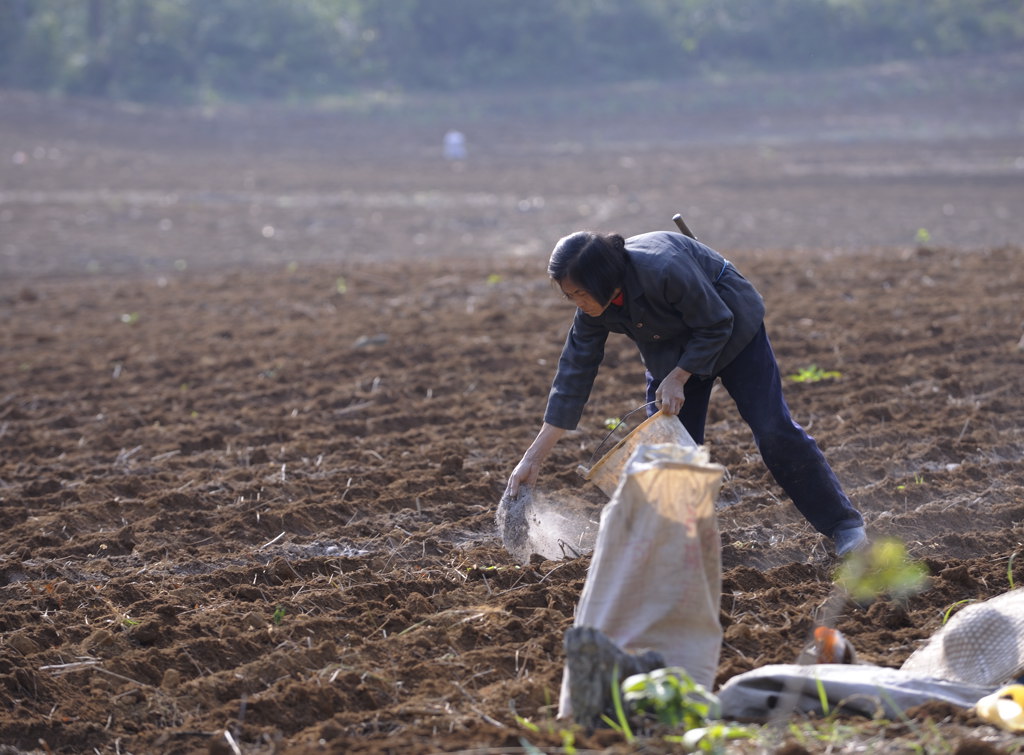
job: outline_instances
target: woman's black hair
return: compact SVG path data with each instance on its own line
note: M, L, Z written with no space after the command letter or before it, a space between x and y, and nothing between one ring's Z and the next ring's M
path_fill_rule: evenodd
M560 283L567 278L582 288L596 300L603 303L611 299L617 288L621 288L626 268L625 239L617 234L601 234L585 231L579 231L559 240L551 254L547 271L553 281Z

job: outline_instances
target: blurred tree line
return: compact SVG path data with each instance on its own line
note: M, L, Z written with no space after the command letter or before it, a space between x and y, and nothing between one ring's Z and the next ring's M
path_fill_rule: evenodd
M1024 39L1023 0L0 0L0 86L149 101L197 101L308 96L370 88L431 89L594 82L675 76L726 68L773 69L825 67L908 58L1020 50Z

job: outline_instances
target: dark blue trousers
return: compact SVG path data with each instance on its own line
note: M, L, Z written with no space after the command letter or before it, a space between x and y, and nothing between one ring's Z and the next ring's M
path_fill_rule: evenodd
M752 341L717 375L735 403L741 416L751 429L756 445L767 468L801 513L818 532L830 537L837 531L865 524L861 514L854 508L817 444L792 417L782 391L782 382L778 364L763 325ZM703 444L707 412L714 379L701 379L693 375L684 386L684 403L679 415L680 421L697 444ZM648 372L647 399L653 401L658 384ZM657 410L651 403L650 414Z

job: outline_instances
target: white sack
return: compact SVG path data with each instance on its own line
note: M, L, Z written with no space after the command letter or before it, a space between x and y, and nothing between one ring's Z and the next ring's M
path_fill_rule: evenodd
M706 451L698 447L684 448L675 444L640 445L631 457L613 497L603 511L590 567L577 609L574 625L597 628L626 652L655 651L663 657L667 666L683 666L696 682L712 688L719 659L722 637L719 610L721 591L721 555L715 505L725 468L709 463ZM559 717L571 716L567 667L563 677Z

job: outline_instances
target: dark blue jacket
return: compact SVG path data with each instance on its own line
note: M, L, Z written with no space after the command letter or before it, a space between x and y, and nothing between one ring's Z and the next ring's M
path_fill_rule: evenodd
M604 355L605 343L610 332L623 333L636 342L647 371L659 382L676 366L702 378L713 378L747 345L762 325L765 311L763 299L753 285L716 251L681 234L655 231L626 239L627 266L622 288L625 298L622 307L611 305L599 317L591 317L577 310L561 355L548 400L544 421L565 430L577 427Z

